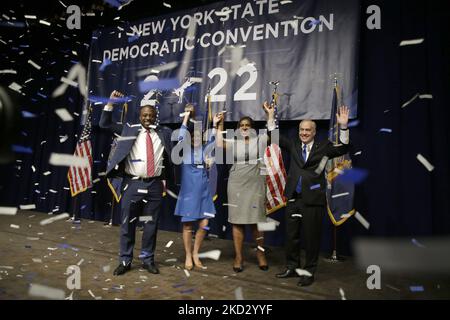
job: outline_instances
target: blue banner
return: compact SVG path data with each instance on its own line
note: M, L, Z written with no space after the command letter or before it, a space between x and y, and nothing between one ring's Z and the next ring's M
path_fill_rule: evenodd
M206 96L210 88L213 113L226 108L226 121L236 121L243 116L250 116L257 120L265 120L265 114L261 107L262 102L270 99L272 91L270 81L279 81L279 120L289 120L305 118L318 119L329 119L331 100L329 93L333 74L338 74L346 93L344 100L351 109L351 119L357 115L357 87L359 0L306 0L300 1L248 0L244 1L226 1L158 17L153 17L133 22L120 22L117 26L94 31L92 38L89 71L89 95L97 98L95 105L105 103L97 97L109 97L111 90L119 90L128 97L131 110L136 110L145 95L147 101L156 101L159 105L159 117L161 123L175 123L181 120L179 116L187 102L197 103L201 115L206 110ZM97 119L101 108L96 108L95 114Z

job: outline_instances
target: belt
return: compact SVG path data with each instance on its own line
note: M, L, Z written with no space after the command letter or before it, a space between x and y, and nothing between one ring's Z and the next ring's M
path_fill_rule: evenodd
M125 177L129 179L138 181L147 182L151 182L149 181L160 179L160 177L158 176L145 178L143 177L137 177L132 175L126 174L125 173Z

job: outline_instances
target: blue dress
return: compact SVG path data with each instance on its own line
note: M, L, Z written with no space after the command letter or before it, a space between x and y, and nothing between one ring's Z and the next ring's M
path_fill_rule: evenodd
M212 196L210 190L206 166L204 160L204 152L206 147L214 141L213 137L208 143L197 150L193 146L189 152L183 153L183 162L181 170L181 186L175 210L175 215L182 217L181 222L190 222L214 217L216 212ZM180 130L179 139L179 143L185 143L184 138L188 128L183 125Z

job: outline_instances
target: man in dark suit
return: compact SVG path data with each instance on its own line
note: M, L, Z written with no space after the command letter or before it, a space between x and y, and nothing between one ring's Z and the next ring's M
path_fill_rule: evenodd
M172 132L169 128L155 125L157 113L155 107L151 105L141 105L139 119L141 124L118 124L112 122L113 101L124 96L119 91L112 91L110 98L110 102L105 106L99 123L100 127L113 129L120 136L117 140L117 145L108 164L106 172L107 177L121 176L123 180L122 184L120 241L120 264L114 271L114 275L120 275L130 270L133 257L133 250L135 242L136 225L138 221L145 221L142 240L142 249L139 257L143 262L143 267L151 273L158 274L159 272L154 260L157 230L163 190L166 179L172 181L170 158L172 148L171 137Z
M310 274L300 276L299 286L308 286L314 282L314 274L317 268L320 249L322 222L326 209L326 189L327 185L323 171L326 160L346 154L348 150L349 136L347 127L349 111L348 107L342 106L337 115L337 122L340 127L340 145L335 146L329 141L315 141L316 125L313 120L302 120L299 125L299 139L289 139L280 135L279 140L280 146L290 153L291 158L289 171L284 193L288 200L286 211L286 270L276 275L279 279L298 276L295 269L300 268L300 235L303 234L304 246L306 255L304 269ZM263 107L268 117L268 130L272 132L275 128L274 115L274 108L265 101Z

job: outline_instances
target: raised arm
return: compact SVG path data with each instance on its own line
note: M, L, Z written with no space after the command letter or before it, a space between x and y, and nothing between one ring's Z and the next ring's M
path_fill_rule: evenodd
M349 108L346 106L341 106L337 114L336 115L337 119L337 123L339 126L339 139L340 143L337 147L330 144L330 147L326 155L330 158L341 156L347 153L349 149L349 132L348 128L349 112Z
M117 98L121 98L125 96L124 95L118 91L114 90L110 95L110 99L107 104L104 108L101 114L99 125L102 128L107 129L111 129L114 133L121 134L123 127L123 125L121 125L113 123L112 118L113 110L114 106L113 104Z
M224 114L222 113L218 113L214 115L213 122L213 127L217 129L216 138L216 143L217 147L222 148L226 148L228 144L224 141L222 131L223 133L224 127Z
M265 112L266 112L267 120L267 130L268 128L271 143L275 140L272 136L273 131L276 129L275 118L274 114L275 110L273 104L270 104L266 101L265 100L262 106ZM278 135L279 139L279 143L280 147L287 148L289 148L292 142L290 139L288 139L281 135Z
M187 106L186 104L183 121L180 129L178 137L178 141L184 141L186 133L188 129L188 127L187 127L189 119L191 115L194 111L194 106L190 104L188 104Z

